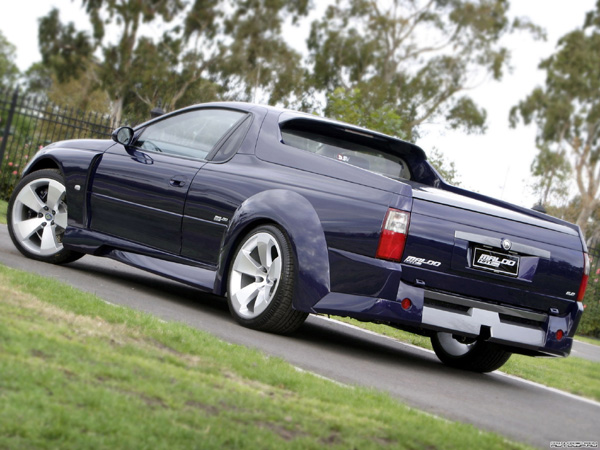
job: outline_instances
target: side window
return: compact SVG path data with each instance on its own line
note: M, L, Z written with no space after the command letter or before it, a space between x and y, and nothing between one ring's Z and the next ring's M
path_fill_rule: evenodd
M227 160L232 157L241 145L250 127L252 120L251 115L248 115L225 140L223 144L219 147L211 161L218 162L222 162Z
M201 109L182 113L151 124L142 132L136 142L137 147L150 152L160 152L171 155L197 159L205 159L218 141L246 114L242 112L222 109Z

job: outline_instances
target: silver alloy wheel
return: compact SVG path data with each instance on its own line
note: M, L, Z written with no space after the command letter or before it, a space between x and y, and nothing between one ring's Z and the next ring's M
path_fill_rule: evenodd
M66 190L63 184L51 178L40 178L32 181L23 187L15 198L12 211L12 226L15 237L24 248L33 254L39 256L48 256L56 254L63 249L62 236L67 225L67 206L65 202L65 196Z
M454 338L451 333L437 332L438 339L440 344L447 353L452 356L459 357L465 355L470 352L475 345L475 341L463 343Z
M260 316L270 304L276 294L282 270L282 263L281 250L275 237L269 233L263 231L253 235L239 248L233 263L229 281L229 293L232 306L240 317L251 319Z

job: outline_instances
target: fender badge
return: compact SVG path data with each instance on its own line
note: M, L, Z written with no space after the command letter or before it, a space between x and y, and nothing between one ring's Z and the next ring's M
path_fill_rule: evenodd
M501 240L501 244L502 248L506 251L508 251L511 249L512 245L511 241L507 239L503 239Z

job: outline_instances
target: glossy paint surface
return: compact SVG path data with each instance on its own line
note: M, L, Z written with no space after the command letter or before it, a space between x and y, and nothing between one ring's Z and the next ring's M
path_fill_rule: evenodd
M294 289L294 308L304 311L337 314L389 323L423 333L440 329L422 324L427 292L442 292L516 310L535 311L547 319L539 326L545 337L544 345L508 344L514 350L565 356L582 310L569 293L577 292L583 269L583 242L579 230L571 224L447 185L428 164L421 149L408 143L374 134L409 161L416 181L401 182L345 163L286 145L282 140L279 122L294 120L313 121L317 127L336 127L337 132L347 132L352 126L262 106L225 103L198 107L235 109L247 114L245 125L220 139L207 160L179 157L136 148L109 141L70 141L54 144L41 151L27 168L28 172L44 167L58 167L65 176L70 220L63 242L70 249L113 258L224 296L232 256L240 241L257 226L268 223L278 226L290 238L297 268ZM480 242L501 242L502 238L531 253L511 252L519 258L519 271L515 278L472 267L472 254ZM383 220L390 207L411 213L403 260L399 263L375 259ZM136 128L136 136L164 118L158 118ZM559 342L553 337L559 328L570 336ZM400 302L409 297L412 307L403 309ZM191 108L164 117L168 119L195 109Z

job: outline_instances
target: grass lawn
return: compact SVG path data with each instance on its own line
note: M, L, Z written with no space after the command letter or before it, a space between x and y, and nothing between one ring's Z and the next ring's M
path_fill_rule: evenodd
M0 448L152 449L195 448L307 449L314 448L472 448L490 449L525 448L522 444L507 442L503 437L478 430L473 426L442 420L407 407L385 394L357 387L347 387L295 369L281 359L269 357L257 351L223 342L208 334L181 324L164 322L152 316L106 303L100 299L53 280L0 266L0 441Z
M575 339L584 342L594 345L600 346L600 339L593 338L585 336L582 336L576 335Z

